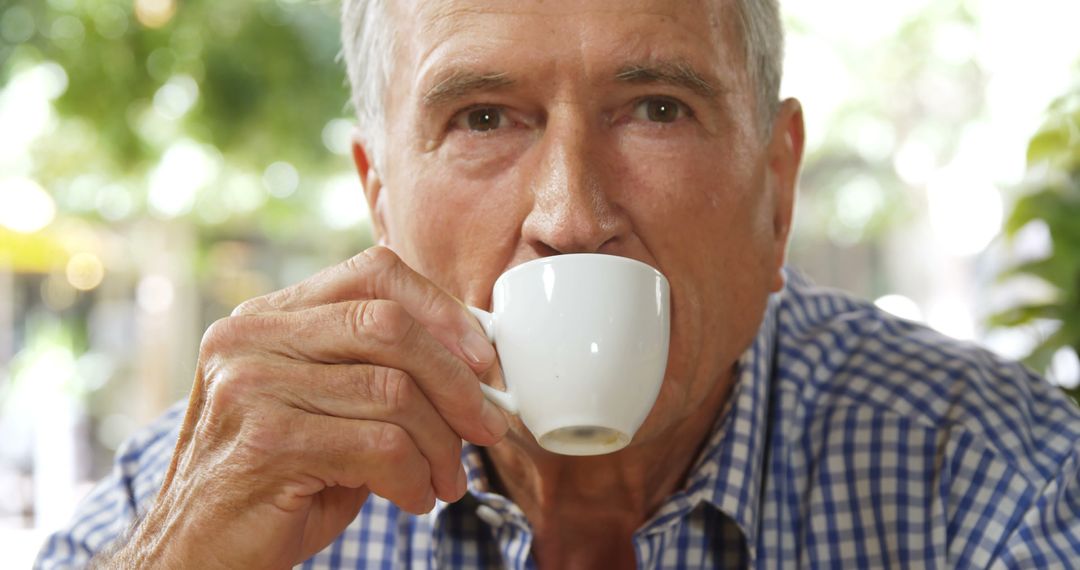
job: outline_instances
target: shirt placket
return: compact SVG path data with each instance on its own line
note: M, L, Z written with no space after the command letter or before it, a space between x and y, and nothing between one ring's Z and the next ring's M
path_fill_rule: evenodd
M506 498L496 494L483 493L479 495L475 516L487 526L502 558L505 568L516 570L535 569L535 563L530 555L533 536L532 530L521 510Z

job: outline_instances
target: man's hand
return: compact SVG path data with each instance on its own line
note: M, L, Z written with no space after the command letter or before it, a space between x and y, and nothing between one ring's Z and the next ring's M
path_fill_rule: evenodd
M376 247L294 286L244 303L229 317L212 324L204 336L188 410L171 464L156 502L117 559L135 563L155 561L178 567L289 568L327 546L354 518L371 491L414 513L429 512L437 498L454 502L466 492L466 477L460 462L461 438L486 446L497 442L508 428L504 416L481 396L478 375L494 363L495 353L464 305L406 266L388 249Z

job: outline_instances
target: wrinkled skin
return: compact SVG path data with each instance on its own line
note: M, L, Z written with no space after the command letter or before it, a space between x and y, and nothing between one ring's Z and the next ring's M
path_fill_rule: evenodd
M363 140L353 150L381 245L297 285L245 304L206 332L190 406L170 471L154 508L112 560L119 565L155 560L191 567L288 567L324 548L352 519L372 491L415 513L428 511L437 497L451 502L466 492L458 457L462 438L486 446L504 492L520 505L536 532L532 548L542 568L634 566L631 534L679 484L730 392L735 364L758 330L768 295L779 288L804 138L799 102L784 100L769 130L762 127L735 14L728 2L519 0L403 2L390 6L398 37L387 101L384 170L376 169ZM487 307L493 282L504 270L537 257L574 252L597 252L630 257L655 266L669 278L673 292L670 360L659 399L631 446L615 454L590 458L560 457L540 450L517 420L505 420L479 393L480 380L498 384L491 345L477 341L477 327L462 303Z

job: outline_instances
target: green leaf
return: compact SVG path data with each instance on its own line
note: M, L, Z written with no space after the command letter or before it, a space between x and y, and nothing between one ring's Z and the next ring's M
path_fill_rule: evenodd
M1013 210L1006 222L1005 229L1007 235L1013 235L1029 222L1037 219L1048 220L1055 217L1059 212L1061 199L1058 192L1052 187L1048 187L1037 192L1023 196L1015 203Z
M1028 324L1037 320L1061 320L1062 310L1061 304L1041 304L1016 307L996 314L989 317L989 324L993 327L1014 327Z
M1061 122L1057 122L1046 127L1034 136L1028 145L1027 154L1027 163L1029 167L1043 161L1054 161L1062 158L1069 149L1072 141L1071 130L1068 124Z
M1042 259L1023 263L1006 271L1001 275L1002 279L1010 278L1020 275L1034 276L1060 290L1069 290L1073 284L1080 270L1080 258L1074 251L1064 251L1059 255L1055 255Z
M1037 371L1041 373L1045 373L1055 353L1061 348L1068 345L1066 341L1067 333L1064 329L1060 329L1037 345L1033 350L1029 356L1024 359L1024 362Z
M1051 232L1055 249L1080 249L1080 192L1075 192L1071 184L1044 187L1041 191L1021 197L1014 205L1013 210L1005 224L1006 235L1012 236L1031 221L1038 220L1044 221Z

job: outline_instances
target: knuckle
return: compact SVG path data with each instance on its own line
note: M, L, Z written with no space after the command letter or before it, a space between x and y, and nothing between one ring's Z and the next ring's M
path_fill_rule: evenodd
M223 363L214 373L207 387L207 404L210 411L217 416L232 410L244 409L246 400L250 397L255 388L264 383L267 375L264 367L255 363L236 362L232 363Z
M379 386L381 390L381 400L387 408L396 410L405 409L416 398L414 382L408 374L398 369L390 368L383 368L379 373Z
M210 325L204 333L200 346L201 353L212 353L227 352L238 347L240 343L250 338L272 324L271 320L252 314L243 314L236 316L232 316L219 319Z
M375 300L358 302L350 309L349 314L350 325L358 337L369 337L381 343L389 345L394 345L404 342L413 332L415 321L401 305L392 301L385 301Z
M211 324L205 331L200 344L201 353L215 353L221 351L230 345L235 340L236 332L236 322L233 317L219 319Z
M299 283L274 292L261 298L263 307L265 311L279 311L302 300L306 294L307 286L303 283Z
M241 303L234 308L230 316L237 316L252 313L259 312L260 308L261 298L257 298L253 299L250 299Z
M373 246L354 258L356 265L360 267L357 271L362 275L366 276L372 288L379 297L388 293L390 289L394 289L409 272L404 270L408 268L395 252L384 246Z
M302 456L311 446L301 445L303 426L297 424L294 417L280 413L283 409L276 404L275 398L269 397L273 371L267 364L249 360L244 362L230 363L217 372L206 388L206 398L201 422L208 437L213 434L220 439L223 434L237 445L236 451L249 459L272 457L284 458Z
M299 283L260 297L253 298L243 302L232 311L231 316L241 316L259 313L279 311L281 307L286 307L293 303L297 298L302 298L306 289L304 283Z
M412 452L412 442L407 432L401 427L395 424L387 423L381 423L374 441L374 449L378 455L393 464L405 464Z
M395 269L401 261L397 254L385 246L373 246L347 261L351 269L358 272L370 272L381 273Z
M445 295L441 290L434 286L422 288L420 303L420 309L423 314L440 323L450 323L455 316L451 311L453 307L453 303L449 302Z

